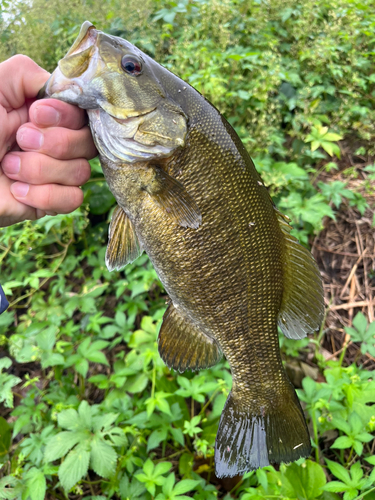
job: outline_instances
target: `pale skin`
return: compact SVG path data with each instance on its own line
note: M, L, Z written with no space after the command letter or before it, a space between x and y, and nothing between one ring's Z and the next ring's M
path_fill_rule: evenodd
M84 199L80 186L90 178L90 167L88 161L97 155L84 111L76 107L54 99L35 100L38 92L50 75L27 56L17 55L0 64L0 227L5 227L26 220L35 220L45 216L69 213L79 207Z

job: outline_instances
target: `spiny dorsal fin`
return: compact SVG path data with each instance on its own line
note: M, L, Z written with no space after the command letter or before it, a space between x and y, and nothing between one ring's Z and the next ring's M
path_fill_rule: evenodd
M292 228L288 223L288 218L276 210L281 230L284 236L286 258L286 262L284 270L284 290L281 307L278 317L278 324L286 337L294 339L299 339L303 338L308 334L319 329L324 315L323 289L321 277L318 267L313 257L309 251L299 243L297 239L289 233Z
M198 228L202 221L202 216L199 208L195 201L182 184L158 167L154 167L155 171L155 176L151 184L144 187L145 189L159 206L165 210L170 218L174 219L178 224L184 227L189 227L194 229Z
M160 356L168 367L183 372L188 369L195 371L213 366L220 361L222 355L221 351L216 341L200 331L181 315L171 303L165 312L158 339L158 347Z
M132 223L124 211L119 205L114 210L109 228L109 239L105 259L106 265L109 271L119 270L129 263L134 261L142 253L142 249Z

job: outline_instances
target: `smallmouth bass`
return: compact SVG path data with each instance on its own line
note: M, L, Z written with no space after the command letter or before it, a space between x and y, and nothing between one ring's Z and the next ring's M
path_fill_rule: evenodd
M319 328L323 315L323 291L319 271L310 253L291 235L287 218L278 212L239 137L219 112L191 86L177 77L127 41L98 31L91 23L85 21L76 40L45 86L44 94L86 109L106 180L118 203L110 224L106 263L109 270L120 269L146 250L170 298L158 339L159 352L166 365L178 371L198 370L215 365L224 354L230 365L234 383L221 416L215 447L215 466L217 477L230 477L274 463L289 462L310 455L310 438L298 398L283 368L279 350L277 324L288 338L298 339Z

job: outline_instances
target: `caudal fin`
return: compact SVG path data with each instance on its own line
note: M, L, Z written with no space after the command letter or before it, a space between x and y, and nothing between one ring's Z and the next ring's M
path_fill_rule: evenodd
M254 411L250 408L244 409L230 392L221 416L215 447L215 472L217 477L232 477L273 463L290 462L310 455L311 451L310 438L300 404L293 388L290 383L290 390L287 395L283 394L267 408L258 405L254 405Z

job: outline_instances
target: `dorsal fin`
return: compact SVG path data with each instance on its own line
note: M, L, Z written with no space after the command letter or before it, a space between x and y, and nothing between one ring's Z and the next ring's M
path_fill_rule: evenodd
M215 340L200 331L186 319L182 317L173 304L170 304L165 312L158 339L158 347L160 356L168 367L183 372L188 369L195 371L215 365L221 358L222 354L218 345Z
M317 265L313 257L309 251L299 243L297 239L290 234L292 227L287 223L289 219L276 210L278 219L284 238L285 246L286 262L284 270L284 290L281 307L278 317L278 324L286 337L294 339L299 339L303 338L308 334L319 329L324 315L323 287L320 273Z
M132 223L124 211L120 206L117 206L113 213L109 229L109 239L105 259L106 265L109 271L119 270L129 263L132 262L141 255L142 249Z

